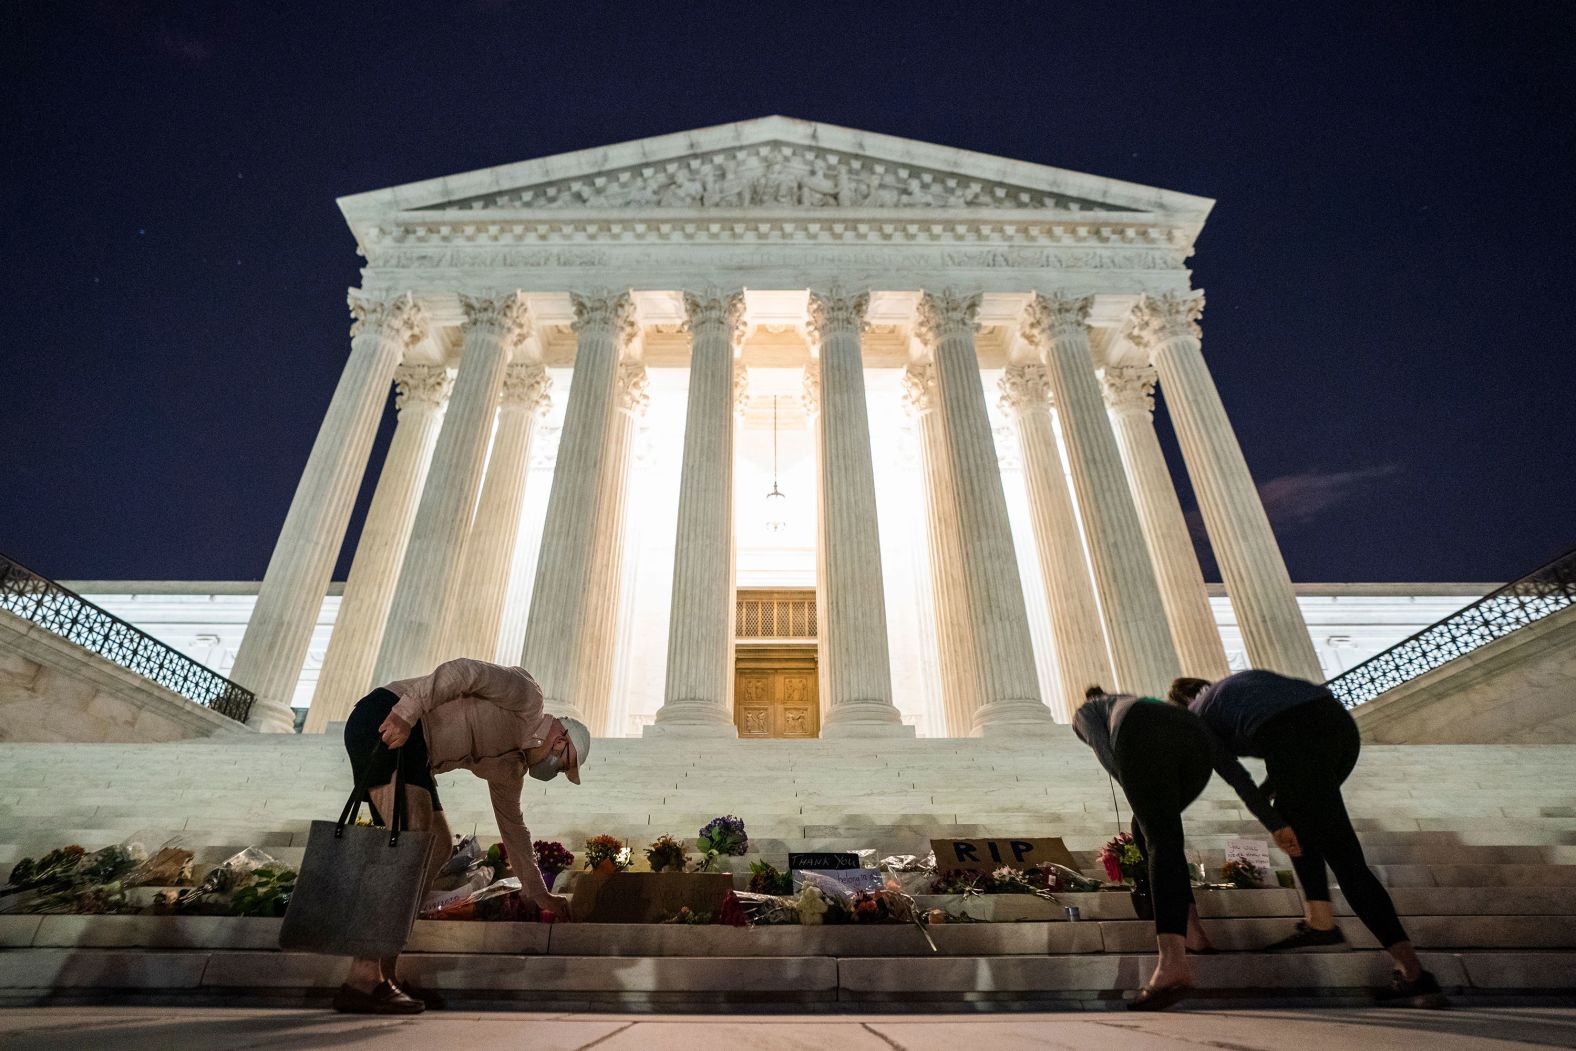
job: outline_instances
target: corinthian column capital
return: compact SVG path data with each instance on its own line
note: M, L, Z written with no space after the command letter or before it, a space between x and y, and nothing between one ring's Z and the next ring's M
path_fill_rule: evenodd
M1108 366L1103 370L1102 383L1103 394L1108 409L1115 414L1134 413L1152 414L1154 407L1153 394L1157 380L1156 370L1148 366Z
M518 407L529 413L546 415L552 405L551 393L552 383L545 367L538 363L513 363L506 368L500 396L501 405L508 407Z
M904 404L912 416L922 416L934 409L936 405L938 392L934 365L927 362L910 364L905 368L902 380L902 392Z
M1167 340L1185 336L1200 339L1202 334L1198 322L1204 307L1204 296L1202 290L1185 294L1167 293L1157 296L1142 294L1133 309L1127 331L1128 339L1141 349L1151 350Z
M511 355L521 348L531 333L531 323L524 293L518 291L494 297L477 297L461 294L459 300L466 319L467 331L480 331L497 338L507 353Z
M414 405L426 408L440 408L447 401L452 385L452 378L447 369L440 365L413 365L401 365L394 374L396 392L395 403L396 411L403 412L407 405Z
M577 333L604 331L621 347L632 341L638 332L634 316L634 304L629 292L611 293L603 288L583 293L570 292L574 316L571 328Z
M1003 411L1016 415L1049 408L1052 398L1045 366L1036 364L1013 364L1006 368L998 384L1000 395L999 404Z
M649 404L649 382L646 367L638 362L627 362L620 364L616 378L615 403L618 410L635 417L643 417Z
M857 334L865 328L865 317L869 302L868 292L849 295L839 285L834 285L824 293L809 292L807 334L811 344L819 346L832 330L850 330Z
M351 338L370 333L386 333L408 348L417 345L426 339L429 331L428 319L425 311L409 292L390 299L375 299L351 291L346 298L354 320L350 332Z
M915 333L922 342L933 347L947 334L957 331L972 335L980 329L977 317L981 299L979 294L961 294L952 289L946 289L938 293L923 292L919 302Z
M694 333L711 326L720 326L726 333L730 343L735 346L742 342L745 333L743 292L739 291L725 294L715 288L709 288L700 293L683 292L683 301L686 315L685 328Z
M1035 293L1025 311L1022 327L1022 337L1033 345L1043 347L1067 333L1086 331L1093 296L1074 297L1054 292L1049 294Z
M806 364L803 370L801 399L805 410L808 416L815 417L820 413L821 391L821 381L820 366L818 362L812 360Z

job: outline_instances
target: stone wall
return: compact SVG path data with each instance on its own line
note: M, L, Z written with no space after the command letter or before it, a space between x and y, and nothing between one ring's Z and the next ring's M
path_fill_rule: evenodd
M1353 711L1366 741L1391 744L1576 743L1576 609L1575 605L1495 641L1384 694Z
M252 734L247 728L226 717L210 711L40 627L6 612L0 612L0 741L29 742L58 741L133 743L170 741L223 734Z

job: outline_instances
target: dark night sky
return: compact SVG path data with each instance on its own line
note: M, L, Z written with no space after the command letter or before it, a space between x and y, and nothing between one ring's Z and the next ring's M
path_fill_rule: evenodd
M8 4L0 20L0 118L4 144L0 254L6 309L0 329L0 548L53 578L259 578L348 348L345 288L358 282L358 256L333 200L344 194L602 144L780 112L1210 196L1218 201L1191 265L1209 295L1204 345L1296 580L1505 581L1576 542L1571 396L1576 60L1576 4L936 4L718 5L337 2L325 4Z

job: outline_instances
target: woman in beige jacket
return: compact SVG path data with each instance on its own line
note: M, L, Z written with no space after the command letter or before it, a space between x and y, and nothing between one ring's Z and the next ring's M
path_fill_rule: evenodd
M562 774L578 785L580 764L589 752L590 736L583 724L544 713L542 689L526 670L466 658L445 662L429 675L392 682L371 692L357 704L346 722L345 741L357 782L372 785L371 796L381 814L392 814L395 763L404 783L410 828L433 831L432 851L426 867L425 890L449 856L453 839L439 799L434 774L465 768L486 781L494 814L513 872L520 879L522 896L566 921L569 917L568 900L551 894L536 864L534 847L519 803L526 775L545 781ZM396 958L357 958L333 1003L336 1010L359 1013L419 1013L426 1004L396 977Z

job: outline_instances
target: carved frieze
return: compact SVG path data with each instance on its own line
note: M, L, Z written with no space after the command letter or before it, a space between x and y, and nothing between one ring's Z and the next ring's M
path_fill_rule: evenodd
M1064 194L810 146L773 142L608 170L594 174L502 190L431 206L426 211L471 212L495 209L708 209L1040 209L1062 211L1129 212L1135 209Z

